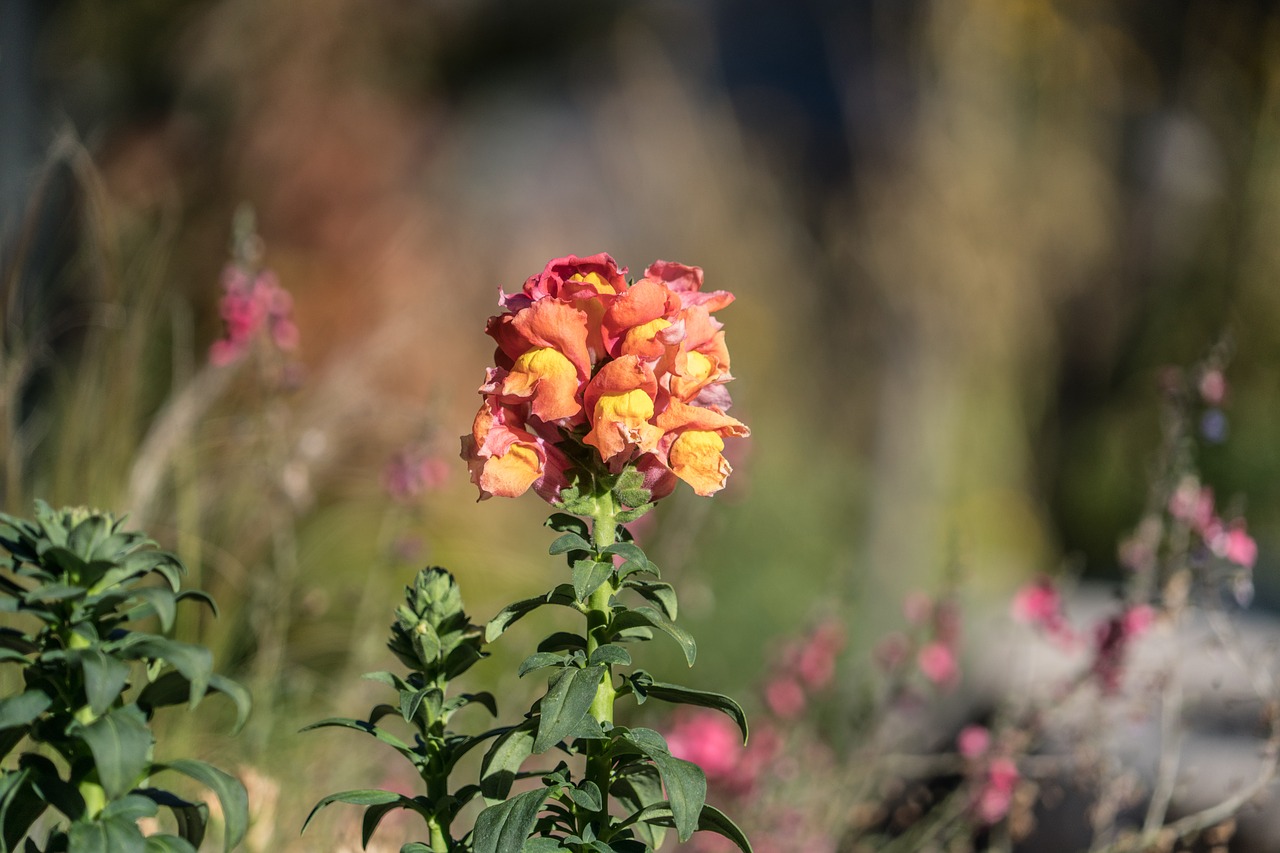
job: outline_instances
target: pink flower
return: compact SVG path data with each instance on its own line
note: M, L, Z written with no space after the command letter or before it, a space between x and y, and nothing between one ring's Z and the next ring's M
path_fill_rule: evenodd
M957 738L957 749L964 758L974 760L986 754L990 747L991 741L990 731L986 727L978 725L970 725L963 728Z
M796 718L804 711L806 704L806 698L802 686L794 679L784 676L776 678L766 685L765 690L766 702L773 714L783 720L790 720Z
M737 768L745 752L740 733L735 724L725 716L716 712L704 711L679 716L666 738L672 755L698 764L710 780L721 780L729 777Z
M930 682L940 687L952 687L959 679L959 667L954 653L950 647L940 642L931 642L923 647L917 655L917 664L921 672Z
M1095 652L1091 671L1104 695L1112 695L1120 689L1130 642L1145 633L1154 622L1156 613L1149 605L1142 604L1133 606L1099 624L1095 631Z
M1215 555L1247 569L1252 569L1256 562L1258 551L1255 540L1246 532L1245 523L1242 519L1232 523L1229 529L1223 530L1220 526L1212 535L1208 544Z
M1209 406L1221 406L1225 400L1227 392L1227 383L1221 369L1210 369L1203 373L1198 384L1198 390L1203 401Z
M987 825L995 824L1006 816L1012 803L1013 795L1020 776L1016 763L1009 758L999 757L992 760L988 766L984 782L974 805L974 813L978 820Z
M1053 582L1047 578L1041 578L1021 588L1015 595L1011 605L1011 616L1015 621L1044 631L1061 645L1072 645L1075 641L1075 636L1063 615L1061 596Z
M1214 519L1214 497L1211 489L1200 485L1199 481L1193 476L1187 476L1182 478L1169 500L1168 509L1171 516L1189 527L1193 530L1202 534L1208 529Z
M844 645L844 632L836 622L825 622L816 629L797 653L795 665L802 681L811 689L819 689L828 685L834 677L836 655Z
M387 463L382 476L382 484L387 495L397 502L410 503L427 491L441 487L447 479L448 471L443 460L418 447L406 447L396 452Z
M292 296L281 287L275 273L264 271L251 278L245 270L235 265L230 265L223 271L222 282L224 294L220 302L220 312L224 325L224 335L210 346L209 359L214 365L221 366L231 363L246 354L257 336L265 332L278 349L288 351L296 348L299 341L299 332L292 318Z

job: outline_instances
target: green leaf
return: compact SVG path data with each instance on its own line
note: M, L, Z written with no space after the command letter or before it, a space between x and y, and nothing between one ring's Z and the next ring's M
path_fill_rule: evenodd
M542 788L525 792L503 802L488 807L480 813L476 820L473 838L475 853L523 853L525 843L536 822L543 805L549 793L548 789Z
M303 732L324 727L341 727L361 731L371 735L395 749L412 762L416 760L416 755L411 747L394 735L370 722L355 720L347 718L328 718L304 727L299 732ZM395 709L386 706L392 713L396 713Z
M606 644L597 648L592 654L588 661L588 665L621 665L625 666L633 664L630 653L623 647L613 644Z
M169 792L154 788L138 788L135 792L150 799L156 803L169 809L177 824L179 835L184 842L196 849L202 843L206 830L208 806L189 802Z
M649 582L629 579L624 582L624 586L633 589L642 596L656 605L670 620L676 620L678 612L678 605L674 589L670 584L662 582Z
M660 775L655 765L645 763L632 765L628 769L621 771L611 787L611 794L628 812L639 813L647 807L659 803L666 803ZM666 827L652 822L642 822L635 825L634 832L655 851L661 847L666 835Z
M146 840L134 822L121 817L76 821L69 828L69 849L75 853L146 853Z
M38 717L45 709L49 707L52 701L49 696L37 689L31 689L17 696L0 699L0 730L28 725Z
M427 720L432 722L440 716L444 698L444 694L439 688L429 687L415 691L402 691L401 696L400 709L403 719L407 722L412 723L416 714L425 701L428 706Z
M110 657L100 649L91 648L73 652L75 661L81 666L84 675L86 696L93 714L98 717L107 711L125 688L131 670L128 664Z
M176 605L177 599L172 591L166 588L156 587L143 587L132 590L131 596L143 602L127 614L127 621L138 620L154 614L158 618L162 632L167 633L172 629L176 614Z
M560 532L573 532L585 538L590 536L590 531L587 522L581 518L562 512L557 512L552 514L543 522L544 526Z
M36 772L29 767L0 774L0 850L14 850L18 842L48 806L31 784Z
M576 598L580 602L586 602L589 596L610 578L613 572L613 566L611 562L599 562L592 560L580 560L575 562L572 567L572 582Z
M153 737L140 710L132 705L111 710L87 726L77 726L72 733L84 741L92 754L101 784L109 799L119 798L132 789L147 771Z
M206 694L212 674L213 659L211 650L199 645L184 643L153 635L132 634L108 649L130 659L139 659L143 658L164 660L185 677L189 683L189 707L194 708Z
M215 618L219 616L219 609L214 599L208 594L200 590L183 590L176 595L175 601L193 600L207 606Z
M562 846L560 839L552 837L539 837L535 838L527 839L522 849L521 853L552 853L567 849Z
M565 655L551 652L538 652L524 659L517 671L518 677L522 677L530 672L549 666L564 666L569 661Z
M153 772L170 769L192 778L213 792L221 804L225 819L224 850L230 851L243 840L248 824L248 798L246 790L240 780L204 762L186 759L175 759L166 764L153 766Z
M144 853L197 853L197 848L183 838L166 834L146 836Z
M535 720L528 720L504 734L493 743L482 760L479 786L487 804L491 805L507 798L513 783L523 764L533 752Z
M671 703L691 705L716 709L726 714L739 726L745 744L748 738L748 726L745 713L739 704L728 696L708 691L703 691L674 684L655 681L644 671L637 671L630 676L630 681L639 699L652 698Z
M400 848L400 853L434 853L429 846L420 842L411 842L404 845Z
M652 502L646 502L634 507L633 509L621 511L615 514L615 520L620 524L629 524L637 520L645 515L652 510L656 505Z
M602 807L602 796L598 785L592 781L587 781L569 790L569 796L577 805L591 812L599 812Z
M444 708L447 713L472 704L477 704L486 708L492 716L497 717L498 713L496 698L488 690L475 693L463 693L445 703Z
M505 607L487 623L484 642L491 643L504 633L513 623L534 610L547 604L555 604L577 608L573 588L566 585L562 585L544 595L519 601Z
M563 534L553 541L549 548L548 553L553 556L573 551L582 551L590 553L594 550L590 542L586 538L576 533L571 532Z
M379 821L387 812L396 808L406 808L425 815L425 811L420 803L399 793L378 789L356 789L332 794L321 799L313 808L305 820L302 828L304 832L311 821L320 810L336 802L372 807L389 806L391 807L379 813L372 826L366 825L365 845Z
M662 612L646 605L623 611L616 615L611 626L611 631L616 635L633 628L650 626L664 632L674 639L681 647L689 666L693 666L696 656L696 643L689 633L666 617Z
M541 703L537 736L534 743L534 753L541 753L551 748L570 734L589 710L605 671L604 666L591 666L584 669L570 668L563 670L554 677Z
M672 756L660 734L650 729L635 728L620 736L622 740L636 747L656 765L666 791L678 836L682 842L687 842L697 827L699 815L705 802L706 790L706 780L704 772L694 763Z
M585 652L587 643L585 638L576 634L561 631L553 633L540 642L537 648L538 652L546 652L566 650L570 651L580 649Z
M85 811L85 804L82 796L75 785L62 779L58 769L50 759L36 753L28 752L22 754L19 760L19 766L24 770L29 770L32 790L45 802L55 807L67 817L73 820L81 818Z
M159 708L180 704L189 700L191 689L189 680L178 671L170 671L163 674L153 682L145 686L135 700L138 706L149 715ZM220 693L231 699L236 707L236 720L233 731L240 731L251 712L252 703L249 691L237 682L215 673L209 676L208 690Z

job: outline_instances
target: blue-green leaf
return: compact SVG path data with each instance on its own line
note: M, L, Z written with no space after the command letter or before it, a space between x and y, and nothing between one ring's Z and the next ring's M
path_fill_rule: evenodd
M739 704L728 696L708 691L703 691L674 684L655 681L643 670L632 673L629 680L639 699L653 698L672 703L691 705L716 709L728 715L739 726L745 744L748 738L748 726L745 713Z
M617 638L625 632L638 627L653 627L665 632L680 645L689 666L693 666L696 656L696 643L688 632L673 622L657 609L647 606L642 606L617 613L611 625L611 630Z
M518 677L522 677L530 672L549 666L563 666L569 661L565 655L551 652L537 652L524 660L518 668L517 673Z
M593 652L588 660L588 665L631 665L632 661L630 653L623 647L612 644L606 644L599 647Z
M145 843L145 853L197 853L197 848L181 837L165 834L146 836Z
M108 798L113 799L121 797L135 786L147 771L153 737L140 710L132 705L109 711L89 725L75 727L72 733L86 743L92 754L101 784Z
M195 708L207 691L213 668L212 652L203 646L175 641L160 636L132 634L114 645L119 654L129 659L162 659L173 667L189 681L189 706Z
M124 689L130 673L130 668L128 664L109 656L96 647L72 652L75 661L81 666L85 682L85 693L94 716L102 715L115 701Z
M613 572L612 562L599 562L592 560L578 560L572 566L572 582L576 597L579 602L583 602L603 584L609 579Z
M483 758L480 775L480 789L488 806L501 801L509 795L512 785L524 762L533 752L535 720L528 720L504 734L493 743Z
M678 604L674 589L670 584L662 582L649 582L632 579L624 581L624 586L633 589L642 596L657 606L671 620L676 619L678 614Z
M146 853L146 842L144 836L133 821L120 817L76 821L69 828L69 849L78 853Z
M170 769L192 778L212 791L221 803L225 821L224 850L230 851L243 840L248 824L248 797L244 785L236 778L204 762L186 759L175 759L163 765L155 765L153 772Z
M706 797L706 780L704 772L695 764L671 755L662 736L655 731L643 728L634 728L621 736L622 740L636 747L656 765L666 791L675 827L682 842L688 841L695 829Z
M534 610L547 604L555 604L577 608L573 587L569 585L561 585L545 595L522 600L506 606L487 623L485 634L485 642L493 642L515 622Z
M528 791L483 810L477 818L473 835L475 853L523 853L525 842L533 828L539 813L549 793L548 789L542 788Z
M571 532L567 532L556 538L549 547L548 553L553 556L572 551L581 551L590 552L594 550L591 544L581 535Z
M51 703L50 697L38 689L31 689L17 696L0 699L0 730L24 726L35 720Z
M570 668L564 669L554 677L546 694L541 701L538 729L534 744L534 753L540 753L546 751L568 736L588 712L605 671L604 666L592 666L584 669Z

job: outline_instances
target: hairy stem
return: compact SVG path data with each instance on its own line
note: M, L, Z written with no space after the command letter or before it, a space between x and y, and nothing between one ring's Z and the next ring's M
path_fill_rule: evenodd
M588 599L587 621L588 625L587 652L589 657L598 648L608 642L608 624L611 614L611 599L615 591L612 581L605 581ZM588 778L599 786L602 798L599 829L603 831L608 821L608 795L611 778L611 761L606 742L588 742ZM614 544L616 533L615 508L611 494L607 492L597 497L596 510L593 516L592 538L595 549L599 552ZM613 684L611 668L607 665L589 710L590 716L603 726L606 722L612 724L616 691Z

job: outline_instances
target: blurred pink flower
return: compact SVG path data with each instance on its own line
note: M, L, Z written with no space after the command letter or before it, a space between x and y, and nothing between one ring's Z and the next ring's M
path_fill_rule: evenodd
M959 668L954 652L949 646L941 642L933 642L924 646L917 655L917 664L922 674L931 682L940 687L952 687L959 678Z
M974 760L986 754L991 744L991 733L986 727L979 725L969 725L962 729L957 738L957 749L964 758Z
M845 638L843 628L834 621L828 621L819 625L810 635L798 652L795 666L804 684L811 689L820 689L827 686L834 679L836 657L844 644Z
M978 820L989 825L997 823L1006 816L1012 803L1013 794L1020 776L1015 762L1008 758L1001 757L992 759L987 768L985 778L974 805L974 813Z
M768 706L774 715L783 720L790 720L796 718L804 711L806 704L806 697L802 686L794 679L787 676L783 676L772 679L765 687L765 698Z
M745 752L740 733L734 723L718 712L701 711L678 716L672 729L666 736L671 755L699 764L710 780L722 780L731 776L737 768Z
M1244 520L1239 520L1232 523L1228 529L1222 529L1220 524L1211 535L1208 542L1210 548L1215 555L1245 568L1252 569L1256 562L1258 551L1255 540L1247 533Z
M1169 499L1168 508L1170 515L1193 530L1202 534L1207 530L1214 520L1214 498L1212 489L1202 486L1197 478L1191 475L1182 478Z
M389 497L401 503L409 503L419 498L424 492L438 489L447 481L448 467L443 460L420 447L410 446L395 452L384 468L382 476L382 486Z
M1221 369L1211 369L1204 372L1198 384L1198 390L1203 401L1209 406L1221 406L1225 400L1227 392L1227 383Z
M224 326L224 335L210 346L209 356L211 363L217 366L227 365L246 354L259 334L266 331L276 348L290 352L298 346L299 332L292 318L293 303L291 295L281 287L278 279L272 271L260 272L251 278L245 270L235 265L228 265L222 276L223 296L220 302L220 313Z
M1111 695L1118 691L1122 682L1128 649L1131 641L1145 633L1155 621L1156 612L1148 605L1142 604L1133 606L1099 624L1095 630L1095 651L1091 671L1104 695Z
M1061 595L1052 580L1042 577L1020 589L1015 595L1011 604L1011 617L1018 622L1046 632L1053 639L1063 645L1075 644L1075 636L1064 616Z

